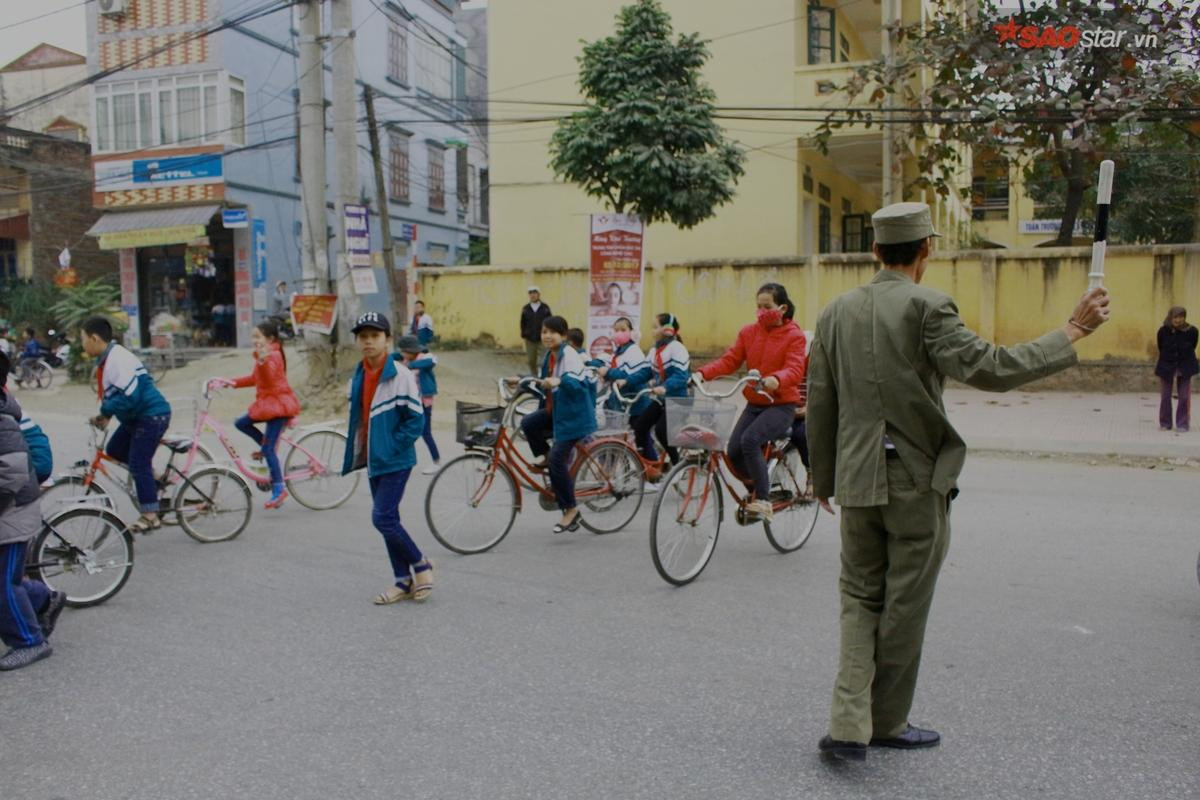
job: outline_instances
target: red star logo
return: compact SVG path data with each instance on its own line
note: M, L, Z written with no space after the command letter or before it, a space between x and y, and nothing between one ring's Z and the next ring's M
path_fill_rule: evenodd
M1007 41L1012 40L1016 40L1019 28L1015 20L1011 16L1006 24L995 24L994 27L998 35L998 42L1002 44Z

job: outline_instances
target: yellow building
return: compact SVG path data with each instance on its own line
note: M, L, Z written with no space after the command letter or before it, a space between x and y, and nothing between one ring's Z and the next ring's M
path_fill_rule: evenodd
M946 236L939 246L953 248L969 239L970 209L959 197L905 192L903 186L917 176L913 149L898 144L889 170L884 134L878 129L848 128L833 138L827 158L806 145L826 109L847 102L830 87L845 82L854 67L879 55L884 44L880 29L890 13L909 23L920 20L921 0L822 0L760 0L735 6L689 0L662 0L677 33L696 32L710 41L711 57L704 76L716 93L726 134L747 149L746 171L733 202L721 208L714 218L686 232L661 223L647 230L644 258L651 263L867 251L871 245L870 214L887 201L924 200L934 205L935 223ZM502 122L561 113L562 107L537 103L579 102L576 73L581 40L592 41L612 34L617 13L629 0L541 2L534 0L505 0L489 4L489 45L491 196L491 259L494 264L581 265L587 261L588 216L604 209L576 187L554 181L547 150L554 123L524 124ZM971 175L966 167L961 181L969 186Z

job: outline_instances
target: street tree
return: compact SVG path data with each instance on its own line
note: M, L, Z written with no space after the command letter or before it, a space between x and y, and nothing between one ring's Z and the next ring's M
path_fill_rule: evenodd
M560 120L549 144L555 176L576 184L616 212L635 214L647 223L668 220L680 228L690 228L712 216L717 208L733 199L736 182L743 173L744 154L725 137L713 118L715 94L700 76L710 53L697 34L681 35L674 42L670 17L656 0L640 0L620 10L615 34L583 46L579 82L586 108Z
M829 111L817 131L814 143L825 152L835 131L846 126L893 124L899 140L914 143L920 175L907 189L931 189L944 196L958 188L966 198L969 189L956 180L975 147L999 151L1021 164L1044 159L1051 179L1061 184L1062 216L1056 244L1068 245L1086 193L1094 181L1105 141L1111 141L1113 127L1137 121L1185 121L1197 119L1195 54L1200 52L1200 26L1191 0L1128 0L1115 4L1079 0L1027 3L1023 15L1013 15L993 0L983 0L966 13L961 0L935 0L924 24L890 26L898 47L891 59L882 57L855 69L847 83L837 87L841 98L857 102L857 107Z

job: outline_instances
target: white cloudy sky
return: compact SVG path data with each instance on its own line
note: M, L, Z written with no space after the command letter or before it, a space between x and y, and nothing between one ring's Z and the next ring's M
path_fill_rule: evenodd
M47 42L81 54L86 54L86 14L83 0L45 0L41 2L25 2L21 0L0 0L0 8L4 9L0 16L0 65L7 64L41 42ZM32 17L36 17L49 13L43 18L25 22Z

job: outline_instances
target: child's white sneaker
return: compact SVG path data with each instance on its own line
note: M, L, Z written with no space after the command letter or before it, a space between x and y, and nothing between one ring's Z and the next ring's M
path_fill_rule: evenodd
M431 465L421 470L421 474L427 476L436 474L441 468L440 462L436 462Z

